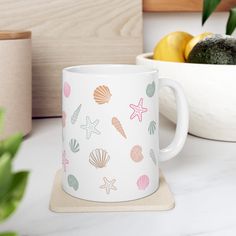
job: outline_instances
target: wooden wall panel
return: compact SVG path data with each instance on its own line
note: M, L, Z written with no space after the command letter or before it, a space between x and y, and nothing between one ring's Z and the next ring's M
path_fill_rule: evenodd
M0 30L23 29L32 31L33 57L33 117L56 116L61 115L61 73L63 68L71 65L101 63L134 63L136 55L142 52L142 0L48 0L2 0L0 6Z
M143 11L148 12L195 12L202 11L202 5L203 1L201 0L143 0ZM217 11L228 11L231 7L236 6L236 0L223 0L217 9Z

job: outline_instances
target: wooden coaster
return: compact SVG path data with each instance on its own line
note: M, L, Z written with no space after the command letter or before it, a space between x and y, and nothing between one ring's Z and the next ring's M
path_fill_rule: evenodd
M61 186L61 169L56 174L54 181L50 202L50 210L55 212L66 213L71 212L69 213L76 212L104 212L137 211L160 211L173 209L175 205L173 196L166 182L162 173L160 171L160 186L158 190L150 196L140 199L132 201L113 203L104 203L88 201L80 199L73 197L68 194L64 192Z

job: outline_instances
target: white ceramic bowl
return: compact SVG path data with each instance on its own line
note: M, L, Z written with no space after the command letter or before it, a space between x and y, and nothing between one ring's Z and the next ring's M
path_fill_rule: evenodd
M216 65L200 64L184 63L157 61L152 59L152 53L148 53L137 56L136 63L153 66L159 69L160 77L173 79L181 84L185 92L189 104L190 116L190 124L189 131L190 133L201 137L218 140L229 141L236 141L236 65ZM171 91L167 88L160 91L160 112L169 119L174 122L176 121L176 115L175 100Z

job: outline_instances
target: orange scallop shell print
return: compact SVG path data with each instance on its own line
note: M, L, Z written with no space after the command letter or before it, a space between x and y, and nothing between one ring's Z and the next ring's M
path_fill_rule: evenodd
M130 155L131 159L135 162L139 162L143 160L144 156L143 158L142 149L142 147L138 145L135 145L131 150Z

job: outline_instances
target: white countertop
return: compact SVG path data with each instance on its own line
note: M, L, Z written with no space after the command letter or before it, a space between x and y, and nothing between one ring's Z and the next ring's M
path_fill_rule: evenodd
M60 119L38 119L33 121L33 132L24 142L18 156L15 161L15 169L27 169L31 170L29 183L25 197L17 211L10 219L0 226L0 231L9 230L14 230L25 236L47 235L54 236L123 236L130 235L141 236L145 235L162 236L173 236L207 235L221 236L236 235L236 143L217 142L189 136L183 150L176 159L161 164L161 168L171 189L175 196L176 206L173 210L161 212L105 213L63 213L57 214L50 211L48 207L54 175L61 166L61 138ZM161 122L161 146L168 144L173 136L174 130L174 125L162 117Z

